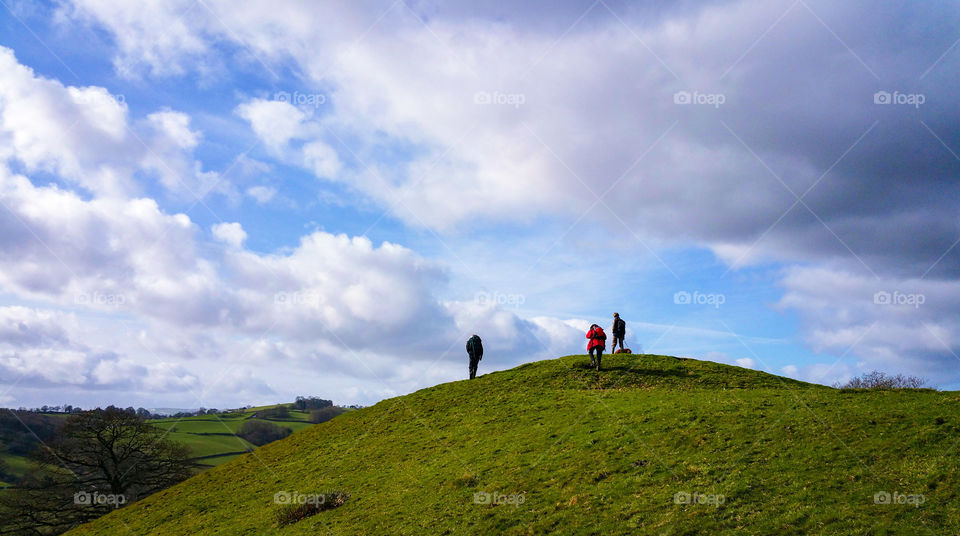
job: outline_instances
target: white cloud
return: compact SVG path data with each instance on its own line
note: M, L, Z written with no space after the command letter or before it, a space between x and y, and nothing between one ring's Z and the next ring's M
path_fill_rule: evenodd
M776 306L782 310L796 311L800 315L806 341L814 349L840 355L855 356L861 360L859 367L864 372L874 368L893 373L910 371L953 382L953 375L944 375L944 370L951 370L955 361L953 354L959 347L960 320L952 313L960 304L960 282L912 277L875 277L869 274L849 272L845 268L796 266L787 269L781 283L786 291Z
M253 186L246 189L246 194L254 199L261 204L265 204L271 201L276 196L277 192L275 188L267 186Z
M287 102L255 99L239 106L236 111L238 115L249 122L254 132L274 154L279 156L284 154L290 141L301 136L303 132L303 123L306 118L306 114Z
M337 153L327 144L319 141L315 141L304 145L303 150L305 165L315 173L318 177L328 178L332 179L336 178L341 168L341 164Z
M114 63L120 73L132 77L147 69L155 75L184 73L185 58L205 57L209 49L206 40L198 34L195 26L201 7L186 1L143 2L135 5L101 0L88 0L70 5L64 4L62 18L91 19L95 16L108 18L115 22L114 36L120 46L121 56L115 58Z
M247 234L239 223L233 222L231 223L220 223L212 226L211 230L215 238L234 247L241 247L243 243L247 238Z
M170 110L162 111L147 115L147 120L156 130L164 135L169 140L181 149L193 149L199 144L200 136L198 132L190 130L189 124L190 120L189 116L181 112L177 112Z
M128 108L123 98L101 87L72 87L38 75L17 61L12 50L0 46L0 139L9 140L9 149L0 151L0 157L22 163L30 172L41 171L51 172L95 195L127 198L142 189L131 178L137 171L147 170L157 174L167 190L202 197L219 182L217 173L203 170L199 162L193 159L191 152L199 144L200 133L189 128L190 117L181 112L166 110L147 115L143 126L130 122Z

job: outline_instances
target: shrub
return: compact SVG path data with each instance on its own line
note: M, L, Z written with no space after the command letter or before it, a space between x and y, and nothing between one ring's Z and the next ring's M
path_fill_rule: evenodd
M924 379L915 376L889 375L879 371L873 371L851 379L842 385L836 384L833 386L843 389L915 389L924 388L926 383Z
M315 424L325 422L345 412L346 410L342 408L334 406L331 406L311 411L310 416L310 421Z
M290 412L288 407L284 405L265 409L259 412L260 417L266 419L286 419L290 417Z
M321 408L332 406L333 404L332 400L321 399L317 397L308 397L298 396L293 406L294 409L301 410L323 409Z
M293 504L285 505L278 510L276 514L276 524L281 527L295 523L323 511L332 509L343 505L350 496L340 491L335 491L329 493L319 494L318 497L323 497L323 501L313 501L302 504Z
M269 422L253 420L248 420L243 423L236 434L256 446L261 446L266 444L286 437L292 433L291 429L287 427L281 427L275 424Z

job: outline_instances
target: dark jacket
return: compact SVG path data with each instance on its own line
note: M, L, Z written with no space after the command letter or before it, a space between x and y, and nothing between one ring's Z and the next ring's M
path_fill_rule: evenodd
M466 349L468 354L470 358L478 360L482 359L483 351L482 342L480 336L474 335L466 342Z
M625 335L625 322L619 317L615 317L612 328L612 333L615 335L613 336L622 337Z

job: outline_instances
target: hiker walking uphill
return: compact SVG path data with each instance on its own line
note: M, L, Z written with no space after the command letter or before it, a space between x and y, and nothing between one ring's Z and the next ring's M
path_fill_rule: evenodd
M588 342L587 347L591 360L591 366L595 366L597 371L599 371L601 366L601 359L602 353L605 348L605 344L606 336L602 329L596 324L592 324L586 335ZM596 357L593 356L596 352Z
M469 358L469 379L475 379L479 361L482 359L483 352L482 341L478 335L474 334L468 340L466 344L466 348Z
M617 312L613 312L613 323L611 331L613 335L613 340L610 351L611 354L615 353L618 342L622 351L624 348L625 326L625 321L622 320Z

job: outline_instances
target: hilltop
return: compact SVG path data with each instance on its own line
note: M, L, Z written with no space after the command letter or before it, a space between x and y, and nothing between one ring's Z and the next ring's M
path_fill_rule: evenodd
M311 534L686 534L734 531L757 534L956 533L960 528L957 451L960 432L960 393L924 390L844 391L716 363L663 356L608 356L600 373L588 369L586 356L569 356L428 388L346 414L239 457L71 532L78 535ZM276 526L276 500L336 492L349 496L344 504L285 527Z

